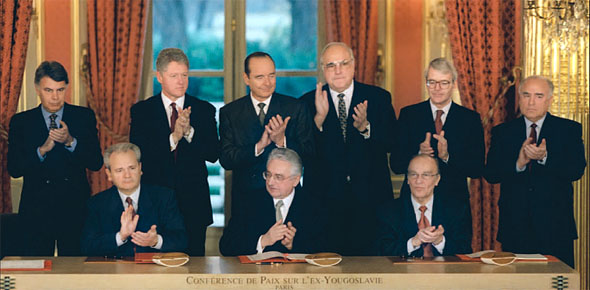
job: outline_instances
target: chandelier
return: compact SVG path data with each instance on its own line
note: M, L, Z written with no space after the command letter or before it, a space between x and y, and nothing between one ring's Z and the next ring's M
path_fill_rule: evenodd
M577 50L579 46L579 39L588 39L589 23L588 25L589 13L586 0L572 0L568 1L558 0L527 0L525 8L526 16L530 17L534 17L542 20L543 26L543 30L549 33L547 40L551 42L557 42L560 48L566 50Z

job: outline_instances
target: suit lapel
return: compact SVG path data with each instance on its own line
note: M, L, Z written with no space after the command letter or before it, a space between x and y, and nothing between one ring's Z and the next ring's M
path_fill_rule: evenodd
M403 198L403 221L404 232L409 233L416 233L418 230L418 225L416 221L416 214L415 214L413 206L412 207L411 197L408 196Z
M267 124L272 117L275 116L281 112L283 112L281 108L282 104L280 97L275 92L272 97L265 118L265 124ZM280 115L283 119L287 116Z
M331 91L328 85L327 84L322 88L326 90L329 104L329 109L328 114L324 123L326 128L327 127L333 127L335 131L337 129L339 133L340 131L340 127L337 113L336 109L336 105L333 101L331 95Z
M430 222L431 226L437 226L443 224L443 218L445 215L441 213L445 210L445 206L441 204L441 202L440 198L437 198L436 192L433 196L433 206L432 210L431 221ZM438 211L434 211L434 208L438 209L436 210Z
M152 208L153 208L153 203L150 195L147 191L145 186L141 186L140 193L138 203L138 209L137 214L139 214L140 218L137 226L137 230L147 232L150 228L152 224L156 224L156 222L150 219L157 218L149 214L154 212Z
M112 210L112 214L108 215L112 218L111 219L110 221L113 226L113 228L120 228L121 224L120 219L121 219L121 215L124 210L123 204L117 189L114 185L109 190L109 197L108 204L111 206L107 207Z
M542 139L547 139L547 136L550 136L551 134L554 122L554 117L549 113L547 113L540 132L536 132L538 133L537 144L541 144Z
M426 117L422 118L418 116L416 116L420 119L417 121L422 122L423 125L422 125L425 130L422 137L423 139L425 135L425 132L428 132L435 133L436 131L434 122L432 109L430 105L430 101L429 100L422 102L422 109Z

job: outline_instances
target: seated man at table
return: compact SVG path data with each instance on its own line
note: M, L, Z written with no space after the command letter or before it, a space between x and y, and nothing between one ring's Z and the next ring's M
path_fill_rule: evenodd
M81 244L83 254L90 256L134 256L134 252L165 252L184 251L187 246L187 238L185 229L173 191L166 188L140 184L142 171L140 162L141 154L139 147L130 143L119 143L107 148L104 154L104 162L108 178L115 186L92 197L88 202L88 214L84 228Z
M468 208L465 204L445 201L445 194L435 193L435 188L441 180L437 160L427 154L419 154L412 158L409 164L407 174L411 195L401 197L382 207L378 215L380 234L377 244L378 255L389 256L411 256L418 257L449 256L461 253L471 253L471 223L468 219Z
M262 173L266 183L267 194L253 195L240 214L231 217L228 225L225 229L219 244L221 253L226 256L248 255L270 251L277 251L285 253L312 253L318 251L323 246L320 223L317 219L318 215L308 193L304 192L299 183L302 173L302 166L301 159L295 151L285 148L277 148L271 151L266 164L266 171Z

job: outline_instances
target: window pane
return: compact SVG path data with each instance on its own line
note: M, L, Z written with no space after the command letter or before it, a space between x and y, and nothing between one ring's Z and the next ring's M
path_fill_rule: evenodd
M310 91L315 89L316 81L316 77L277 77L277 85L276 92L291 96L297 98Z
M219 126L219 109L224 105L223 98L224 92L223 77L189 77L189 86L187 90L187 95L195 96L202 100L206 100L216 107L216 121ZM214 221L212 226L219 227L224 227L224 198L225 194L224 177L225 173L219 162L211 163L207 162L208 177ZM155 77L153 80L153 90L154 94L161 92L161 86Z
M269 53L275 61L277 69L281 70L292 69L316 70L317 42L317 0L257 0L246 2L246 32L247 54L257 51L263 51Z
M164 48L175 47L182 49L187 55L190 65L190 69L223 69L224 33L224 1L214 0L153 0L153 7L153 66L154 70L158 53Z

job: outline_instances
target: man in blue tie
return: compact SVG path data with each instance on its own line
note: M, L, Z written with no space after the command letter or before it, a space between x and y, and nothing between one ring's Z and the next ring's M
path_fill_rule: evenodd
M42 104L37 107L14 115L10 122L8 156L7 160L9 172L13 178L24 177L24 181L19 210L19 216L24 230L22 234L23 240L24 255L39 256L54 256L56 241L59 255L72 256L80 254L80 236L83 224L83 219L86 200L90 197L90 188L87 180L86 169L97 171L102 167L102 162L94 112L88 108L71 105L65 102L67 86L69 82L66 70L60 63L53 61L44 61L35 71L35 88Z

